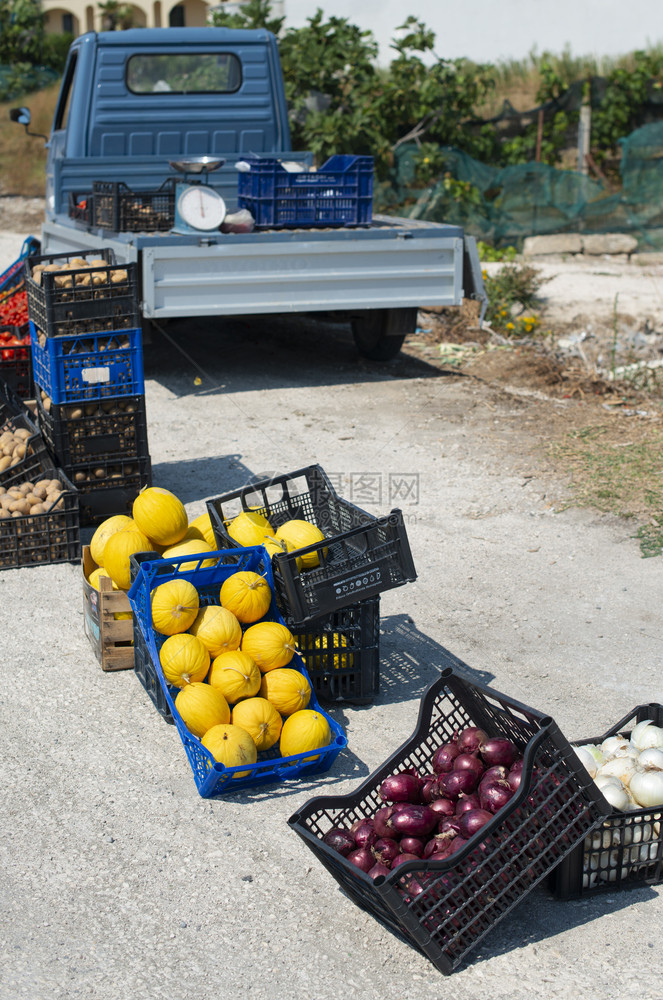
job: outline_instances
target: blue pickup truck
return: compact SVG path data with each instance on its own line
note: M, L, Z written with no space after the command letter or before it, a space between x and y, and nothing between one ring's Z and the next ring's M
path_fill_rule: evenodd
M396 356L407 334L414 331L418 306L459 306L465 297L486 301L475 242L460 227L369 213L362 224L334 226L258 226L249 232L222 232L220 220L239 209L238 175L266 162L293 173L293 184L314 178L311 155L291 151L287 109L276 38L266 31L212 28L148 29L84 34L72 42L48 142L45 220L41 231L42 254L112 248L119 262L138 262L144 323L186 317L312 313L350 324L360 354L379 361ZM155 229L140 218L129 225L99 215L99 207L123 192L158 192L175 199L175 214ZM14 119L29 125L29 108L13 110Z

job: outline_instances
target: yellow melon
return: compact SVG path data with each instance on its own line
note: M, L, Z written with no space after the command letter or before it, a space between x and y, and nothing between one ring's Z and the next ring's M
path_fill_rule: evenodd
M116 532L109 537L104 548L103 565L112 579L119 589L128 590L131 584L130 556L136 553L151 550L152 546L150 539L134 525L123 530Z
M181 558L188 555L196 556L200 556L213 551L204 540L200 539L190 538L181 541L171 546L166 547L162 553L162 558L167 559ZM215 566L218 560L214 558L200 560L196 559L179 564L177 571L182 572L193 570L199 567Z
M262 673L287 665L291 660L296 650L294 638L289 629L284 625L277 622L259 622L249 627L244 633L241 642L241 649L254 659Z
M229 768L244 765L254 765L257 760L257 749L255 743L250 734L237 725L230 724L224 725L220 724L212 727L202 738L201 743L211 754L214 760ZM251 774L251 769L236 772L232 778L238 778Z
M159 658L165 679L168 683L178 687L204 679L209 669L210 661L209 653L200 640L188 633L184 632L172 635L165 640L159 652Z
M242 624L249 624L257 621L267 613L271 602L271 589L265 578L252 571L239 571L234 573L224 581L220 589L220 603L233 613Z
M127 515L120 514L111 516L102 522L96 529L90 542L90 554L92 558L98 566L103 565L103 557L105 545L109 537L119 530L123 530L133 525L133 519Z
M175 700L175 706L187 728L196 736L200 738L215 725L226 724L230 723L230 709L226 700L221 691L205 682L198 681L185 685L179 692Z
M212 524L209 513L205 512L189 522L189 528L198 531L203 539L215 550L223 547L217 545L213 530Z
M262 679L259 691L260 696L270 701L281 715L288 716L308 705L311 695L311 688L307 679L301 672L289 667L285 667L272 670L262 675Z
M324 535L318 527L310 522L302 519L292 519L279 526L276 532L276 538L284 541L292 546L295 551L307 546L312 545L324 540ZM301 556L303 569L310 569L319 566L319 558L317 550ZM322 552L326 554L326 547Z
M188 526L188 518L183 504L171 491L158 487L147 487L140 492L134 501L132 509L133 517L141 531L159 545L166 546L173 545L184 537Z
M119 590L117 584L113 582L109 574L103 566L99 566L91 572L88 578L89 583L96 589L100 591L100 578L104 577L111 580L113 590Z
M206 646L211 656L215 657L226 651L234 650L240 647L242 636L241 626L234 614L227 609L217 605L209 605L200 609L189 630L193 634L197 636Z
M152 623L155 630L162 634L169 635L184 632L190 627L197 617L199 610L199 595L194 585L189 581L182 579L173 579L156 587L152 592L151 598Z
M332 732L326 717L319 711L305 709L296 712L289 716L285 721L282 728L280 740L280 748L282 756L286 757L329 746L332 740ZM318 760L319 754L304 759L309 760Z
M241 511L228 525L226 530L229 536L241 546L254 546L261 545L266 537L274 537L274 531L266 517L256 511Z
M222 653L213 660L209 671L208 682L221 690L229 704L233 704L243 698L256 696L260 688L260 671L251 657L239 650L233 650Z
M258 697L252 697L240 701L233 707L231 720L233 724L237 724L250 733L259 751L266 751L276 744L279 738L282 726L282 718L274 706L264 698Z

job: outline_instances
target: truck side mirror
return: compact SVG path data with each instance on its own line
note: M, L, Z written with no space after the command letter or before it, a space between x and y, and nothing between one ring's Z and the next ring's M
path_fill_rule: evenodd
M27 134L33 136L42 138L48 142L48 136L42 134L29 131L28 127L31 122L31 111L26 107L19 107L10 109L9 114L10 120L18 123L24 126Z
M31 111L26 107L11 108L9 114L11 120L23 125L27 128L31 121Z

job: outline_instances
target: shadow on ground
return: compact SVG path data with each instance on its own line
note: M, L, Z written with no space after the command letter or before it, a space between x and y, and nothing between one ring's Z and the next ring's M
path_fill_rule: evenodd
M380 363L369 361L358 354L349 326L327 322L308 316L251 316L243 317L161 321L151 327L150 338L144 345L145 378L155 380L177 396L213 394L225 391L234 393L279 387L309 387L395 379L443 377L446 373L415 358L401 354L391 361Z

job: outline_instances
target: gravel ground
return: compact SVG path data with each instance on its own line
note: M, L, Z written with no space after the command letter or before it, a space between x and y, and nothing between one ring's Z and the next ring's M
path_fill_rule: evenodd
M178 493L192 517L204 510L204 499L243 485L248 476L320 463L347 496L375 514L402 507L418 574L417 582L383 595L381 603L381 691L372 707L332 709L350 741L330 772L318 779L210 801L199 798L178 734L159 717L133 672L102 673L83 632L80 566L66 564L0 572L3 661L7 677L0 708L0 746L5 765L4 807L0 821L0 860L5 874L0 892L0 1000L68 1000L74 998L176 1000L242 996L260 1000L291 997L430 1000L450 989L458 1000L554 998L659 1000L663 999L662 898L660 886L560 903L542 884L484 938L447 983L430 962L349 901L286 822L312 795L350 791L414 731L421 695L451 654L467 663L464 675L551 715L571 741L600 734L638 704L663 701L661 680L663 559L641 559L631 524L587 511L558 511L555 489L521 452L527 406L476 382L446 379L439 371L406 356L382 367L358 360L349 336L309 323L236 322L215 329L195 323L169 329L186 348L186 356L162 336L145 347L146 400L154 482ZM15 258L23 236L8 233L0 243L0 268Z

